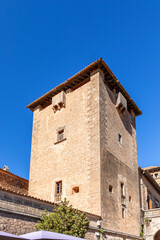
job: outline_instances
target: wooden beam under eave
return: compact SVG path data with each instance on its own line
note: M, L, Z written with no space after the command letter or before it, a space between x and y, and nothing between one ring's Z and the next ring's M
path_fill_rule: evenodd
M111 79L110 79L105 80L109 83L115 84L113 80Z
M82 75L84 75L84 78L87 78L91 75L86 73Z
M78 79L78 80L81 79L79 80L83 80L86 79L82 76L79 76Z

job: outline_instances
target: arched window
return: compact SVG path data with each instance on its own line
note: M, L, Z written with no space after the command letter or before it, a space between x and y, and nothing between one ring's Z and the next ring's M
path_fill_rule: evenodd
M154 236L154 240L160 240L160 230L158 230Z

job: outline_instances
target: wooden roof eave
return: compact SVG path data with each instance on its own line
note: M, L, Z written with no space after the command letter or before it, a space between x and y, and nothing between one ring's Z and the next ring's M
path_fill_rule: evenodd
M135 113L136 116L141 115L142 113L137 106L123 87L120 83L107 65L101 57L100 59L91 64L85 68L83 69L65 82L61 84L44 95L27 106L31 111L34 111L34 108L38 105L43 105L46 99L51 98L58 93L63 90L68 88L72 88L75 85L89 77L90 73L98 68L100 68L103 72L105 76L107 76L106 80L105 80L107 84L110 88L114 88L118 91L122 92L122 93L127 100L128 105L130 110L133 109Z
M151 175L149 172L150 171L145 170L140 167L138 167L138 170L140 175L145 177L156 190L160 195L160 186L159 185Z
M109 71L110 75L109 77L107 73L106 72L107 78L105 76L105 81L108 86L110 86L111 84L112 88L112 89L116 89L117 93L119 91L123 94L127 101L127 103L129 110L132 110L132 108L135 112L136 116L138 116L142 114L142 112L140 110L129 95L117 79L113 73L112 75Z

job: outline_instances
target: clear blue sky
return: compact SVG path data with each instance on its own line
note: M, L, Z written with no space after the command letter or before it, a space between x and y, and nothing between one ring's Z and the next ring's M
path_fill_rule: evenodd
M0 100L1 106L0 129L0 166L2 169L5 164L9 166L10 171L28 179L29 173L32 126L32 113L25 106L31 102L56 86L92 62L101 57L105 60L119 80L142 111L143 115L137 118L138 164L143 167L150 165L160 165L160 158L159 154L160 148L160 63L160 0L150 0L56 0L0 0Z

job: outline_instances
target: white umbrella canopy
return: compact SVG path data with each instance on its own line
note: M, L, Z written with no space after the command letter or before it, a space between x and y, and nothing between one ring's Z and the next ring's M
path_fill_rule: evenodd
M18 236L8 233L0 231L0 240L86 240L81 238L80 238L64 234L62 234L54 232L47 231L41 230L42 231L33 232L25 234Z
M26 234L21 235L20 237L31 240L39 240L43 239L48 240L54 239L52 240L85 240L85 239L72 236L64 234L62 234L54 232L46 231L43 230L39 231Z
M8 233L0 231L0 240L22 240L23 239L24 240L24 238L23 238L19 236L18 236Z

